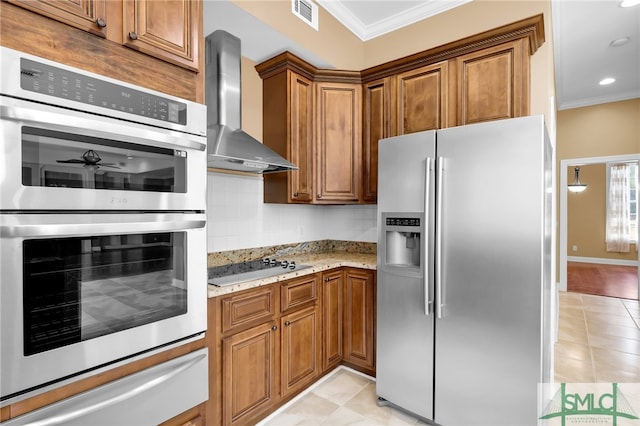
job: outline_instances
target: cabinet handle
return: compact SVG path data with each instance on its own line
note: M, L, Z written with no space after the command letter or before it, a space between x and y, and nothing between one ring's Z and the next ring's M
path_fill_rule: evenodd
M275 325L274 324L271 328L272 331L276 331L277 330L277 326Z
M288 327L289 325L290 327L290 322L289 321L285 321L284 325Z
M96 21L96 25L101 28L102 28L106 27L106 23L103 18L98 18Z
M128 35L131 40L137 40L138 37L136 33L132 31L128 33Z

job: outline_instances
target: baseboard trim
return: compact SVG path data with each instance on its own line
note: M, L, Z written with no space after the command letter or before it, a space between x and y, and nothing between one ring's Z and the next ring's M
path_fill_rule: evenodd
M586 263L603 264L623 266L638 266L638 261L618 259L599 258L583 257L571 256L567 256L567 262L577 262Z

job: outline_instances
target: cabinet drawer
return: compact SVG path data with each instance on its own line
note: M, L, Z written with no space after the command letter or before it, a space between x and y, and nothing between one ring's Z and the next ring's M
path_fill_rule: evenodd
M228 297L222 299L222 332L225 333L236 328L249 324L256 324L262 321L267 321L271 320L275 313L275 287L269 286L241 294Z
M281 284L281 310L284 312L291 308L305 304L305 303L317 300L317 275L314 274L295 279L289 280Z

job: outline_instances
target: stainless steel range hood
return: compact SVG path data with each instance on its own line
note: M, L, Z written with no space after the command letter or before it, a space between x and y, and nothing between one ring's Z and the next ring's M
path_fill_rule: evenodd
M241 130L241 45L239 39L225 31L218 30L206 37L206 70L205 91L207 110L208 167L258 173L267 173L297 170L298 168L248 134Z

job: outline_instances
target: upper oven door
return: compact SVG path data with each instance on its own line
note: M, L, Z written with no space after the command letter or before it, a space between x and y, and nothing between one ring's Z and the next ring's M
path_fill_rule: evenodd
M0 210L63 210L204 211L206 206L206 137L193 135L18 99L0 96L0 127L2 143L0 150L0 182L3 189L0 195Z

